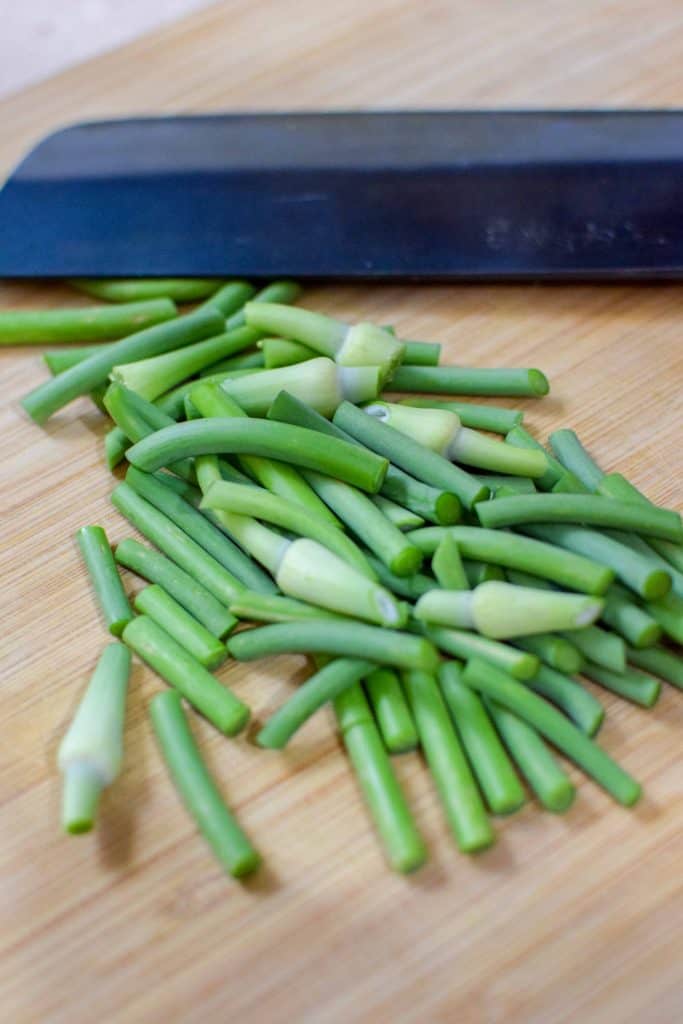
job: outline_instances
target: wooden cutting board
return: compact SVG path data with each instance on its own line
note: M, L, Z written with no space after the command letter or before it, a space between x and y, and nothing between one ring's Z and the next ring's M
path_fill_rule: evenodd
M107 503L113 481L103 465L104 419L84 400L73 404L40 429L23 419L16 400L46 375L37 350L3 350L1 429L3 598L0 779L0 996L4 1021L23 1022L253 1022L259 1024L387 1022L672 1024L683 1012L681 864L681 695L666 687L656 708L646 713L602 693L609 717L599 740L645 787L645 800L626 812L572 770L581 787L574 808L558 819L530 803L513 818L496 822L498 843L490 852L469 860L454 849L426 771L416 754L395 763L431 852L430 866L407 880L389 873L329 718L324 712L303 730L286 754L257 752L244 738L229 742L196 720L197 736L228 800L264 855L266 868L243 886L223 877L185 815L161 766L146 717L146 703L161 683L137 665L130 694L125 773L103 801L99 830L91 836L70 840L59 835L56 747L105 638L71 537L79 524L101 522L117 541L130 531ZM384 0L232 2L218 4L171 27L0 103L0 172L47 130L77 119L138 113L270 108L575 105L680 105L683 101L683 10L675 0L658 3L656 19L635 2L495 0L486 4ZM519 404L539 438L557 426L574 425L605 469L621 469L656 501L681 506L682 285L636 286L336 287L309 291L308 304L337 314L394 323L402 334L444 342L449 361L485 365L540 365L552 379L551 398ZM268 716L304 677L304 659L278 658L258 666L228 666L219 673L262 719ZM37 284L0 286L0 307L42 307L83 301L62 287Z

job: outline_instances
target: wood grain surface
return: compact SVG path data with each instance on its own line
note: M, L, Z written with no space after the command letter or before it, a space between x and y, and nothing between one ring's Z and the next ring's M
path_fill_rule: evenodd
M388 871L327 713L318 714L284 754L259 752L244 738L228 742L195 718L196 735L232 806L264 855L266 869L244 885L224 878L192 827L163 771L146 718L146 703L160 685L148 670L135 666L129 704L125 772L103 801L100 826L94 835L71 840L60 836L56 747L105 638L71 537L79 524L101 522L116 541L130 532L107 502L113 481L103 465L104 419L82 399L39 428L23 419L16 400L47 374L35 349L0 352L3 388L0 425L3 600L0 775L0 1017L9 1022L222 1022L235 1018L245 1024L382 1024L386 1022L461 1024L672 1024L683 1016L681 860L681 695L669 689L648 713L603 694L609 712L600 742L644 783L646 797L635 811L622 810L583 778L575 806L561 819L542 812L532 801L513 818L496 822L499 843L489 852L470 860L455 850L419 756L400 757L395 764L430 847L430 865L408 880ZM648 13L638 2L498 0L481 4L395 0L224 2L0 104L0 173L8 169L42 133L76 119L133 113L278 108L561 105L683 105L683 6L664 0ZM538 437L557 426L574 425L605 469L621 469L655 500L681 507L682 285L659 286L337 287L309 291L306 301L324 311L394 323L406 335L443 341L450 361L483 365L540 365L552 379L551 398L522 404ZM303 677L304 659L283 657L256 665L223 667L219 675L265 719ZM83 301L58 285L0 286L0 307L43 307Z

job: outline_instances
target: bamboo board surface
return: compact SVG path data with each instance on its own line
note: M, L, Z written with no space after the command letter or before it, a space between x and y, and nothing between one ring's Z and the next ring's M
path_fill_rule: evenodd
M474 860L456 853L428 777L416 754L395 762L431 852L429 867L408 879L389 874L327 713L310 722L286 754L257 752L244 738L227 742L195 719L197 735L229 801L264 855L267 869L242 886L223 877L182 810L159 762L144 710L159 681L137 664L132 677L124 775L103 800L100 828L92 836L69 840L58 834L59 783L54 764L56 747L105 639L71 538L78 525L100 521L117 541L130 531L107 502L112 481L102 462L103 419L82 399L38 429L21 416L16 400L46 375L37 350L3 350L0 426L3 614L0 771L0 986L3 1020L23 1022L159 1021L347 1024L389 1022L671 1024L683 1011L681 863L683 701L669 687L650 713L604 695L608 716L600 742L644 784L646 798L632 813L619 808L585 779L570 813L557 819L533 805L497 824L498 844ZM374 3L253 2L225 2L0 103L0 175L45 131L77 119L147 112L383 106L683 105L683 8L673 0L657 4L657 17L643 20L640 3L522 1L480 4L378 0ZM655 500L681 507L682 284L637 287L589 286L334 287L308 291L308 304L337 314L392 323L405 335L442 341L447 361L485 365L540 365L552 380L551 398L521 404L537 437L558 426L573 425L605 469L620 469ZM304 676L304 659L281 657L262 664L224 667L219 674L264 720ZM83 300L58 285L0 285L0 307L42 307Z

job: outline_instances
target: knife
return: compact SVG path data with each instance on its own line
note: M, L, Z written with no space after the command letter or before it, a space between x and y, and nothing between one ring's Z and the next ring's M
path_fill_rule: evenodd
M529 279L651 279L680 277L683 273L683 110L596 111L435 111L229 114L205 116L153 117L79 124L58 131L36 145L0 190L0 277L248 276L252 278L466 280Z

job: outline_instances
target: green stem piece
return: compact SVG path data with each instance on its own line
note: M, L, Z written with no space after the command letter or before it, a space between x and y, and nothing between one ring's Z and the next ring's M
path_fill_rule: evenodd
M616 672L623 672L626 666L626 646L622 638L612 633L595 626L591 626L562 636L568 640L580 651L584 659L601 665Z
M549 393L549 384L544 374L538 369L504 368L471 368L451 366L403 366L398 367L391 380L391 390L399 392L417 392L456 395L541 397Z
M148 548L131 538L127 538L117 545L115 553L116 561L150 582L157 583L215 636L221 640L235 627L236 620L203 585L169 559L155 550Z
M287 304L296 302L301 293L301 288L296 282L289 280L280 280L271 283L258 292L251 299L252 303L269 302ZM227 315L226 326L228 330L246 324L245 309L244 303L240 303L240 308ZM268 332L259 331L260 337ZM214 296L215 302L219 296Z
M651 708L659 698L661 688L660 682L652 677L634 669L627 669L621 673L616 673L602 667L589 662L583 667L582 674L586 677L628 700L645 708Z
M341 657L329 662L305 682L296 692L266 723L255 739L259 746L270 749L283 749L291 738L319 708L359 681L373 669L373 663L362 659Z
M27 413L38 423L42 423L56 411L80 395L85 394L105 381L115 365L127 361L142 359L188 345L214 334L219 330L222 322L217 311L194 312L194 313L138 331L84 360L58 376L44 383L24 397L22 404ZM122 307L112 307L114 311Z
M435 452L428 450L410 438L345 401L338 407L332 422L351 435L367 448L385 457L400 468L433 487L440 488L457 496L467 508L473 508L475 503L484 499L488 493L485 487L469 474Z
M213 670L223 663L227 656L226 647L157 583L142 589L133 600L138 613L146 615L171 636L189 653L207 669Z
M404 346L404 351L402 365L421 366L434 366L438 365L441 357L442 347L440 343L401 339Z
M129 461L140 469L151 472L184 458L204 454L253 454L286 461L296 465L326 473L373 493L378 492L386 473L387 461L372 452L361 453L356 447L334 438L326 438L314 431L281 423L260 420L219 418L198 420L167 427L131 447L127 453Z
M460 503L455 494L428 486L389 463L381 489L383 496L398 503L425 519L444 525L457 522L460 517ZM286 392L280 392L267 414L269 419L313 430L328 436L347 441L365 451L364 447L352 436L328 421L313 409Z
M640 668L660 677L683 691L683 660L670 651L662 647L654 647L646 649L635 649L631 648L627 650L628 661Z
M222 866L232 876L240 878L254 871L261 864L261 858L226 805L203 760L184 713L179 695L173 691L167 691L154 696L150 705L150 714L155 735L170 774L186 808Z
M244 588L243 584L219 562L164 514L133 490L129 484L123 482L115 488L111 495L112 504L149 540L178 565L207 589L221 602L226 605Z
M226 320L242 317L241 323L244 324L243 315L244 305L254 296L255 290L253 286L246 281L234 280L225 283L211 294L206 299L200 308L213 308L219 311ZM226 329L234 329L241 324L231 324Z
M614 583L606 593L602 619L615 632L624 638L627 643L636 648L650 647L657 643L661 635L661 628L656 620L649 615L631 599L629 592Z
M614 572L604 564L578 553L556 546L557 531L576 531L574 527L547 526L526 528L536 537L543 536L549 543L503 531L467 526L446 527L428 527L409 532L407 536L426 554L433 553L447 531L451 534L464 558L473 558L511 569L516 569L554 582L566 588L594 595L603 595L614 578Z
M523 419L523 411L488 405L480 405L464 402L448 402L422 398L402 399L402 404L419 408L441 409L455 413L460 419L463 426L475 429L485 430L495 433L506 434L515 427L521 424Z
M346 690L335 699L334 705L339 729L366 803L382 841L387 859L392 869L405 873L416 870L423 864L427 856L425 848L394 772L360 685L360 683Z
M641 786L618 765L599 747L566 718L561 712L503 671L480 658L474 658L467 664L463 677L465 683L505 707L524 720L544 736L589 775L621 804L631 807L641 796Z
M678 644L683 646L683 600L675 594L668 594L658 600L645 601L644 607L646 611L659 625L663 633Z
M177 310L174 303L167 298L148 301L131 303L124 306L113 307L92 306L81 308L68 307L63 309L36 311L8 310L0 313L0 345L20 345L81 342L121 338L171 319L177 316Z
M495 529L529 523L577 523L621 529L660 537L677 542L683 538L683 530L679 513L642 504L618 502L595 495L563 494L548 494L518 495L479 503L476 512L483 527Z
M59 747L57 758L59 769L64 778L62 813L62 826L67 833L78 834L90 831L93 826L102 790L113 782L119 773L122 759L125 706L130 667L130 652L120 643L111 643L104 650L73 719Z
M264 594L251 591L243 591L231 602L229 609L234 616L241 620L265 622L272 623L276 622L317 621L324 619L339 619L341 615L295 599L275 594Z
M200 378L208 376L212 376L235 370L266 368L263 352L250 350L221 360L202 370L199 374ZM239 330L247 330L247 328L242 328Z
M103 342L93 345L87 345L76 348L71 347L45 351L42 356L43 360L53 375L58 375L87 358L106 349L110 343Z
M96 598L110 633L115 636L120 636L126 624L134 616L122 583L105 531L99 526L86 526L77 530L76 539L86 566Z
M105 448L108 466L111 471L122 460L131 444L139 441L163 427L172 425L175 421L155 405L120 383L111 383L106 391L104 398L105 407L114 421L116 426L105 435ZM173 472L189 481L195 481L195 468L190 460L184 460L171 466Z
M368 561L382 584L394 593L413 601L417 600L421 595L434 588L437 584L433 578L422 573L418 573L407 577L399 577L392 573L383 562L368 553Z
M491 812L503 815L512 813L525 803L525 794L514 769L504 749L480 697L462 682L461 668L456 662L444 662L439 671L439 680L444 698L449 709L458 735L465 749L470 764Z
M517 679L526 680L534 677L539 668L539 661L536 656L491 639L466 631L436 627L424 628L424 633L428 639L444 652L459 659L481 658L507 672Z
M604 719L605 711L600 702L577 681L545 665L541 665L536 675L527 684L531 689L545 697L567 714L586 735L593 736L597 733Z
M227 735L235 735L243 729L249 718L249 708L228 689L216 680L207 669L171 636L147 615L136 616L127 626L122 637L125 644L172 686L200 713L220 731Z
M399 576L411 576L419 570L423 559L422 554L397 527L393 525L367 495L345 483L312 471L304 472L305 478L317 495L361 541L387 565L391 572Z
M69 284L78 290L96 298L112 303L129 303L160 298L167 298L179 303L199 301L215 293L221 284L221 280L213 278L160 278L100 279L81 278L69 280Z
M537 732L522 719L495 701L485 698L487 707L512 757L543 807L554 813L562 813L570 807L575 797L575 788Z
M246 555L184 498L175 492L158 477L141 471L131 466L126 473L126 483L142 498L151 504L228 571L243 586L264 593L275 593L276 589L270 578Z
M298 342L282 338L265 337L258 343L263 352L265 369L273 369L298 364L317 357L318 353L309 347Z
M525 526L523 531L535 538L601 564L609 569L628 587L647 599L654 599L667 593L671 584L670 576L641 554L604 533L578 526L555 524L537 524Z
M580 649L563 636L548 632L520 638L514 642L517 646L538 656L540 660L552 668L564 673L573 674L580 672L584 662Z
M395 527L401 530L405 530L414 529L424 525L424 519L410 510L399 505L380 494L372 496L371 501Z
M439 586L444 589L456 591L469 589L469 582L457 543L450 534L446 534L439 543L432 557L431 567Z
M424 638L354 622L320 620L316 622L279 623L241 632L231 637L228 646L229 653L238 660L249 661L278 653L317 653L365 659L381 664L393 665L399 668L434 670L438 663L438 655L432 644Z
M611 473L603 476L597 490L599 494L609 498L628 501L633 501L653 505L648 498L629 481L619 473ZM674 568L683 574L683 544L673 542L656 538L648 537L648 544L653 549Z
M229 332L219 333L195 344L148 358L117 364L111 370L111 379L122 383L151 402L218 361L242 351L253 344L252 332L247 328L238 328Z
M576 477L568 472L560 462L547 452L543 446L528 432L520 424L507 431L506 439L508 443L521 448L541 450L547 458L548 468L542 477L535 479L536 485L543 491L550 491L562 480L564 488L581 493L587 490Z
M478 479L495 495L506 496L510 494L520 495L525 494L529 495L536 493L536 488L532 479L521 476L514 476L495 474L480 474Z
M396 754L407 752L416 748L418 741L417 731L398 676L394 671L384 668L375 668L365 679L364 686L386 748L389 753Z
M434 676L424 671L410 671L403 674L403 681L416 725L421 745L434 780L450 827L462 852L471 853L488 848L494 841L495 837L477 786L454 728L440 689Z
M567 429L561 429L550 434L549 440L556 457L568 471L578 478L587 489L592 492L597 490L602 480L604 474L585 449L574 431Z

